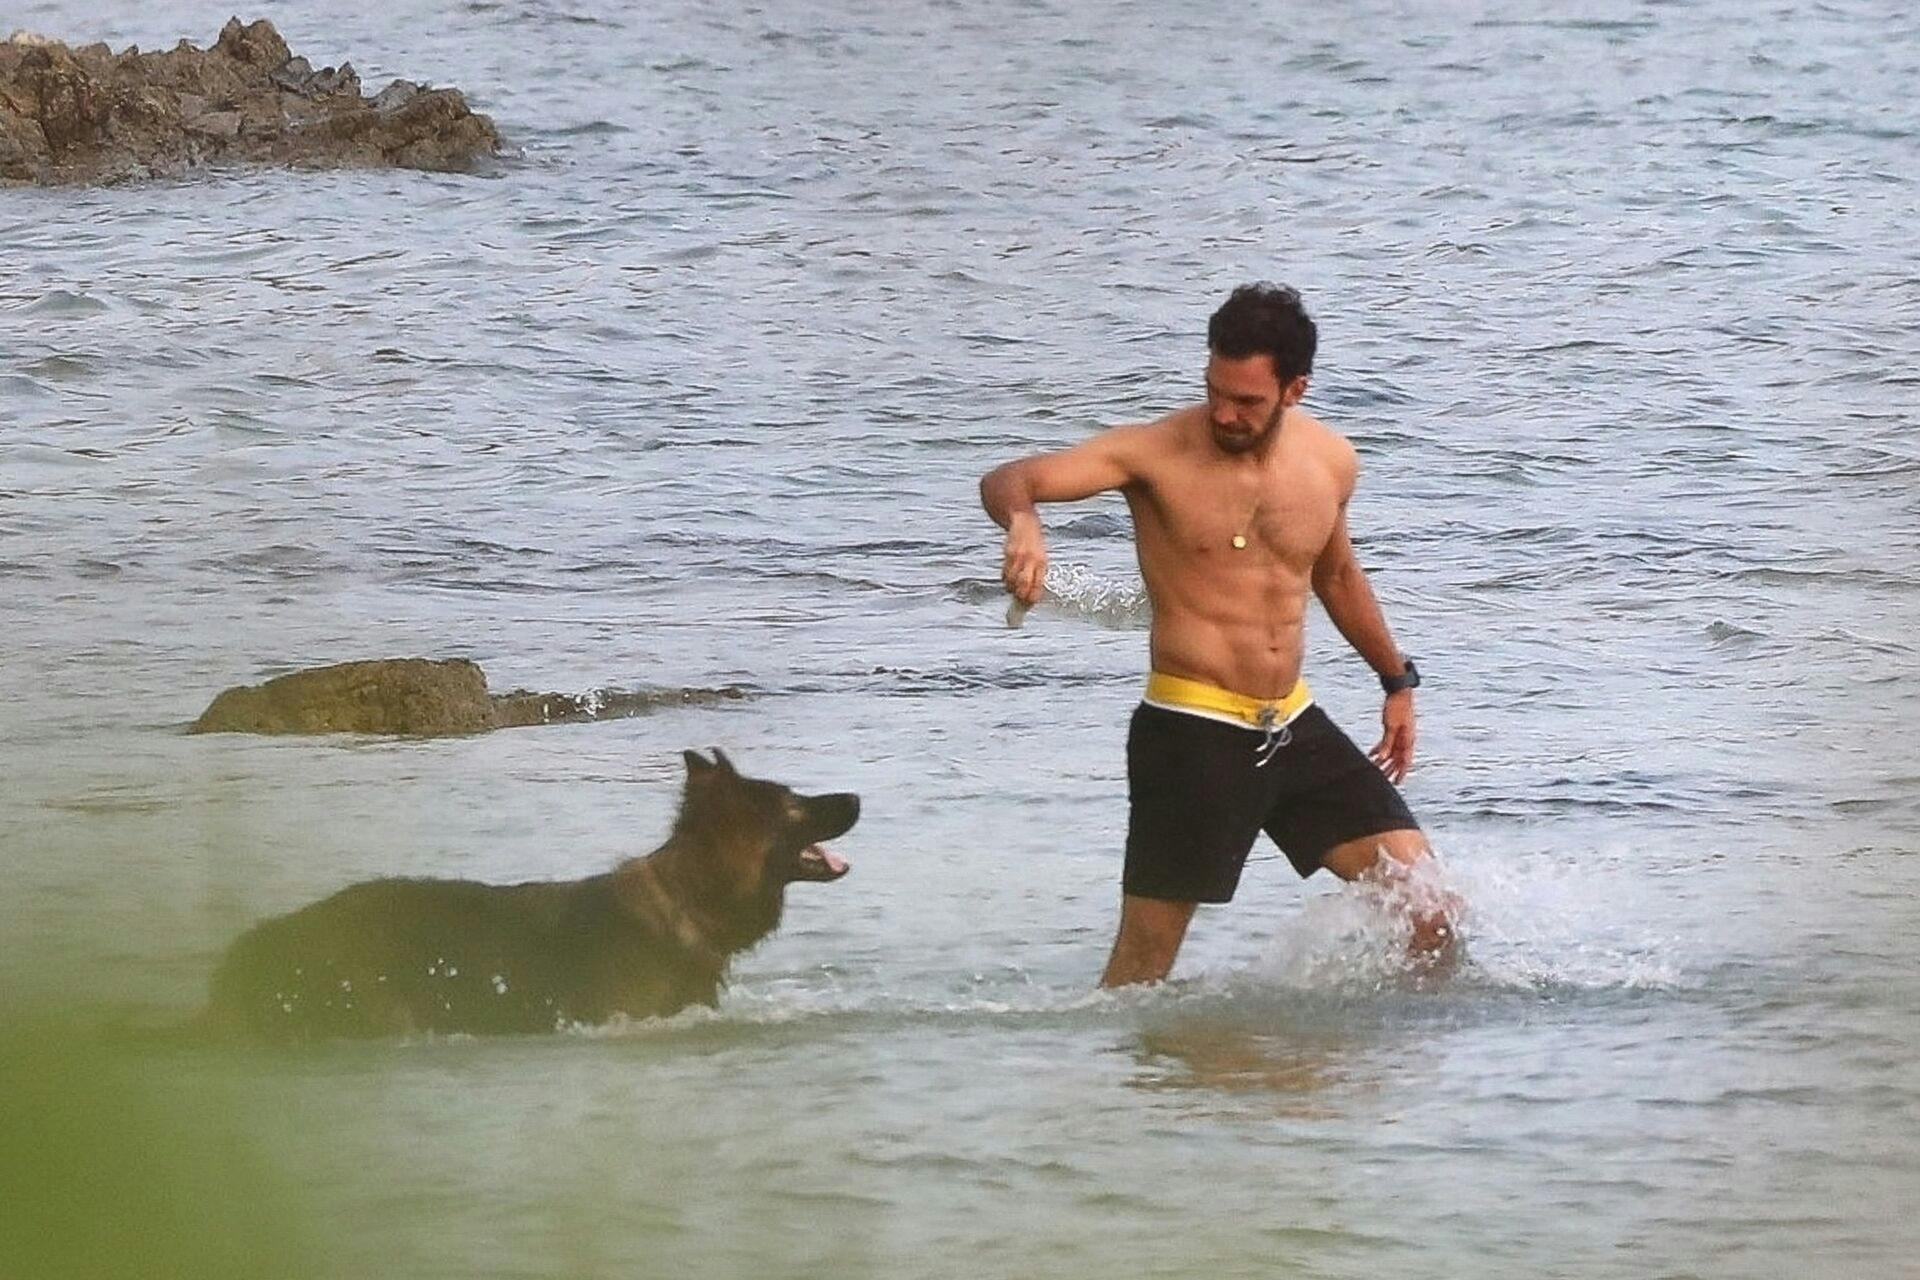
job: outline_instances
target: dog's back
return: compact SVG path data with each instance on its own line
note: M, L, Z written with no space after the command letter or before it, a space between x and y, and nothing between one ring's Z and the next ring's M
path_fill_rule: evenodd
M592 881L498 886L455 880L390 879L361 883L286 916L261 923L236 941L213 978L211 993L215 1015L269 1039L383 1035L443 1030L508 1031L551 1029L556 1019L556 980L568 966L566 918L594 893Z

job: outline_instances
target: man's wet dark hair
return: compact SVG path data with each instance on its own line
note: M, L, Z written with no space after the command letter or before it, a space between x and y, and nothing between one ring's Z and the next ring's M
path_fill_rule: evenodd
M1305 310L1299 293L1291 287L1262 282L1238 287L1211 317L1208 328L1208 349L1229 359L1244 359L1259 353L1269 355L1278 381L1283 384L1295 377L1310 373L1317 346L1317 328Z

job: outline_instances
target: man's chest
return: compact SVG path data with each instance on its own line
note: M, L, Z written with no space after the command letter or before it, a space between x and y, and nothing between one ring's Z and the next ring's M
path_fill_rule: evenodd
M1250 483L1244 478L1202 473L1159 477L1129 496L1139 538L1164 553L1203 560L1249 556L1265 561L1278 560L1303 569L1310 567L1329 541L1338 517L1338 496L1329 480L1314 474L1263 479L1261 483Z

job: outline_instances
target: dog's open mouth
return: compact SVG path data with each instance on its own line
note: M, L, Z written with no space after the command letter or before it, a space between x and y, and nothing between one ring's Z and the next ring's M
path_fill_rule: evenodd
M824 881L837 880L849 870L850 864L820 844L812 844L801 850L797 857L796 878L801 880Z
M839 837L848 831L858 819L860 805L858 797L851 793L802 798L794 815L798 829L794 834L795 840L810 840L795 855L790 876L794 880L831 881L841 878L849 869L849 864L818 842Z

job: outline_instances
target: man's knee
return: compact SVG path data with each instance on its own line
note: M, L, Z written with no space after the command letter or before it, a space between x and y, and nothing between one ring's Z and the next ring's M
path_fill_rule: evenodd
M1322 858L1321 865L1344 880L1392 880L1431 856L1431 849L1423 833L1415 827L1377 833L1341 843L1328 850Z
M1427 840L1417 828L1385 832L1343 844L1330 851L1322 863L1343 879L1377 885L1389 893L1404 913L1411 930L1410 947L1417 953L1437 953L1449 950L1458 938L1458 931L1465 912L1465 901L1444 882Z

